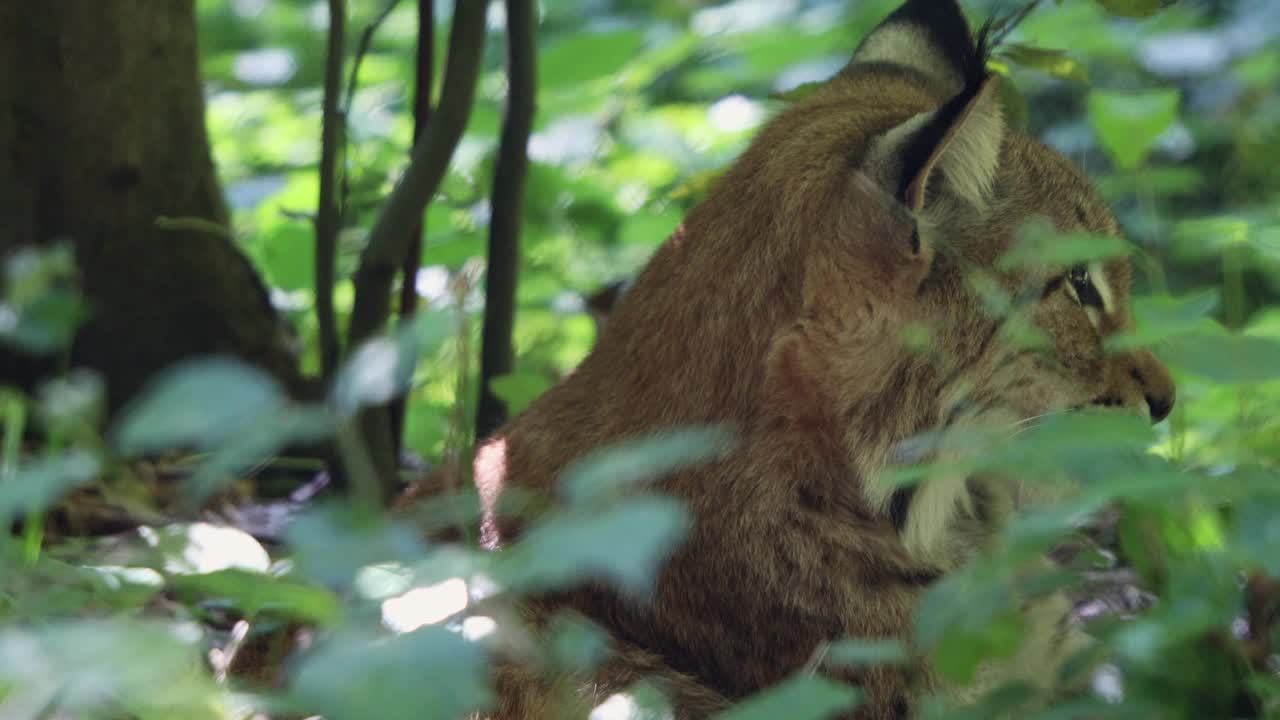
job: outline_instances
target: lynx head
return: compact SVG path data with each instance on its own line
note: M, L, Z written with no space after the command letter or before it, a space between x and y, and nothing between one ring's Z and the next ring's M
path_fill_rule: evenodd
M966 479L926 484L906 494L874 481L896 441L926 429L961 423L1007 423L1088 405L1120 406L1161 421L1171 410L1175 391L1166 370L1148 351L1106 352L1103 341L1130 326L1130 266L1124 258L1069 267L1011 268L999 262L1030 220L1044 218L1059 230L1119 235L1117 221L1080 172L1058 153L1009 126L1002 119L998 78L986 71L986 31L975 38L954 0L909 0L864 39L848 66L830 83L789 111L792 135L836 138L830 130L817 128L841 108L860 119L846 124L839 144L824 151L845 154L846 173L829 175L834 189L823 198L805 262L800 319L776 333L767 364L766 397L788 419L807 428L825 429L862 470L868 503L902 523L909 549L936 559L948 522L969 503ZM1001 310L989 302L993 286L1009 301ZM811 189L819 184L817 170L802 183ZM1029 344L1019 326L1041 340ZM911 334L928 340L913 346Z

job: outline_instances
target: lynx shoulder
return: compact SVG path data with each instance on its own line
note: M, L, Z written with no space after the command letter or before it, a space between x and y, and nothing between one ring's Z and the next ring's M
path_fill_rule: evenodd
M900 441L926 430L998 425L1092 404L1127 407L1158 421L1169 412L1175 393L1166 370L1147 352L1105 353L1104 339L1130 326L1129 265L1122 259L1076 267L1007 270L996 263L1028 220L1042 217L1059 229L1118 234L1116 220L1079 171L1060 155L1002 121L997 78L986 71L986 36L975 36L954 0L908 0L863 40L847 66L824 86L777 115L649 262L613 310L596 346L580 367L480 448L475 475L486 514L483 539L496 548L519 533L519 523L497 512L498 500L509 487L549 495L566 464L601 445L677 425L716 423L734 427L743 441L719 460L663 478L660 489L685 501L696 517L690 536L660 572L653 597L640 602L591 586L532 603L535 616L567 608L582 613L614 634L619 653L591 678L546 679L546 688L567 681L602 698L641 677L652 677L671 695L679 718L703 717L714 707L760 690L798 670L827 640L909 636L915 604L929 585L964 560L984 527L1014 509L1001 483L966 477L934 478L906 492L880 480ZM931 682L928 669L876 669L842 675L867 693L859 718L901 717ZM1019 311L1048 341L1032 349L1013 342L968 281L978 270L1013 297L1026 298ZM535 684L506 681L499 718L538 718ZM924 328L936 352L923 353L905 338L905 328Z

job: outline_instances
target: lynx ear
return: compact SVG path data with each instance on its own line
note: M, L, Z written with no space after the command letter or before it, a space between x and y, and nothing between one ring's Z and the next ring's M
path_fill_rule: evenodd
M908 0L866 37L855 52L849 68L866 63L889 63L916 70L936 83L949 95L961 92L964 88L973 86L984 72L985 59L980 48L976 47L969 25L956 0Z
M927 204L932 183L936 187L938 179L944 180L946 190L979 208L984 207L992 191L1005 131L999 96L998 77L992 75L970 90L963 91L936 111L918 114L876 138L872 143L865 163L867 171L913 210L920 210Z
M992 187L1004 133L997 82L986 70L989 23L976 40L956 0L907 0L863 40L846 71L854 72L871 63L894 65L914 71L931 93L950 99L935 111L918 114L873 140L866 162L867 172L915 211L927 203L931 182L944 178L947 190L976 206L984 205Z

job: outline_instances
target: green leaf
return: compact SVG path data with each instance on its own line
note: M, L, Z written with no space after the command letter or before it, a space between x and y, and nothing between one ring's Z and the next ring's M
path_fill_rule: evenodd
M218 719L228 716L217 696L217 688L200 662L201 648L187 638L200 638L199 628L184 627L181 634L175 626L118 619L55 621L47 618L31 627L10 627L0 631L0 680L7 717L136 717L140 720L159 720L163 718Z
M1280 341L1272 338L1235 334L1215 326L1214 330L1207 329L1180 335L1163 343L1161 347L1161 356L1169 365L1220 383L1240 383L1272 380L1280 378Z
M490 390L507 405L508 414L513 415L521 413L538 397L553 385L551 381L541 374L530 372L516 372L493 378L490 382Z
M1243 549L1255 563L1273 577L1280 577L1280 554L1275 551L1280 547L1280 498L1272 497L1260 497L1237 505L1235 509L1236 544Z
M1025 622L1020 612L1010 612L982 625L964 626L953 626L942 637L933 654L934 668L953 681L962 684L967 684L972 681L980 664L989 659L1008 658L1015 652L1025 631Z
M283 407L273 414L246 420L242 428L207 455L202 457L199 466L186 483L195 502L202 502L234 478L237 473L269 459L293 443L315 443L332 434L337 426L331 414L322 407Z
M615 74L633 58L643 45L644 36L642 32L634 30L611 32L574 34L552 44L541 51L538 58L538 86L540 90L561 90Z
M515 589L532 590L563 588L581 581L609 581L628 595L644 594L660 565L685 536L690 525L690 514L678 500L665 497L634 497L608 509L570 510L554 514L533 528L516 544L507 548L497 560L494 573L501 583Z
M709 192L711 188L721 177L728 168L720 168L714 170L702 171L689 176L684 182L677 185L668 192L667 199L672 200L691 199L700 200Z
M115 447L123 454L128 455L166 450L182 447L205 449L216 447L241 430L246 423L272 416L287 405L287 397L279 384L269 374L228 357L213 357L185 361L159 375L125 410L114 432Z
M1248 246L1252 223L1250 218L1226 214L1207 217L1200 217L1182 220L1175 225L1173 235L1173 246L1180 257L1186 260L1196 260L1219 256L1226 252Z
M1088 109L1090 123L1112 160L1122 169L1132 170L1143 164L1161 134L1170 127L1177 117L1180 95L1177 90L1157 90L1134 93L1121 93L1096 90L1089 94Z
M1079 83L1085 85L1089 85L1089 76L1086 68L1080 61L1061 50L1043 48L1017 43L1003 45L999 54L1016 64L1043 72L1051 76Z
M51 289L22 307L13 307L0 302L0 342L8 343L21 350L35 354L53 353L69 346L80 323L89 316L89 312L78 294L58 289Z
M581 503L616 494L620 491L646 481L656 479L690 466L711 460L731 448L736 441L733 433L722 427L709 426L678 429L658 432L595 450L572 462L565 471L560 485L571 502Z
M314 226L290 220L275 225L259 239L256 255L257 263L271 287L287 290L313 290L315 281L315 243Z
M342 631L326 639L301 658L291 687L299 715L318 713L331 720L357 720L374 717L384 720L454 720L474 710L489 706L494 696L489 685L487 655L483 648L442 627L428 626L406 634L389 637L382 633L354 630Z
M831 664L850 666L879 665L903 665L909 660L906 649L899 640L856 640L848 639L831 644L827 651L825 662Z
M561 614L552 620L548 629L550 655L557 668L567 672L584 672L595 668L610 655L610 639L608 633L580 616Z
M47 455L20 465L15 477L0 483L0 524L5 524L15 516L41 513L72 489L97 479L102 467L97 457L85 450L73 450L65 453Z
M1133 308L1136 330L1107 338L1106 349L1115 351L1147 346L1171 337L1202 327L1209 316L1217 307L1220 301L1218 290L1213 288L1196 291L1180 298L1166 295L1140 297L1133 299Z
M1028 463L1043 465L1060 465L1075 458L1099 453L1105 450L1141 451L1150 446L1156 436L1149 422L1135 413L1119 412L1097 408L1090 408L1072 412L1053 414L1023 428L1011 442L1000 451L1005 462L1012 468L1028 467Z
M915 614L915 641L923 648L931 648L940 642L946 634L957 629L977 632L995 619L1010 612L1015 606L1013 593L1006 578L992 572L988 565L974 565L967 569L947 575L930 587L918 605Z
M435 350L454 331L450 319L442 313L422 312L414 315L412 322L387 335L369 340L356 350L344 367L340 369L330 394L330 403L340 416L348 416L367 406L382 404L405 392L409 385L418 362L421 357Z
M1006 121L1010 127L1024 130L1028 127L1029 107L1026 98L1011 78L1006 77L999 85L1001 103Z
M789 103L793 103L807 97L825 85L825 81L810 82L802 83L791 89L786 91L769 93L768 97L771 99Z
M715 720L776 720L783 717L789 720L824 720L853 709L860 702L861 692L854 688L814 675L798 675L748 698L729 710L714 715Z
M263 612L298 620L323 624L328 624L337 619L341 611L341 605L337 597L326 589L288 579L233 568L205 574L174 576L169 584L178 594L202 600L220 600L251 617Z
M660 213L646 212L638 212L625 217L619 225L618 240L621 244L656 247L669 238L682 219L682 214L674 209L668 209Z
M417 531L408 525L389 523L368 518L344 505L330 504L313 508L290 523L285 532L285 539L293 551L297 570L301 575L325 586L340 587L352 582L361 567L396 561L408 565L420 559L426 551Z
M1097 2L1111 14L1131 18L1145 18L1155 14L1167 3L1163 0L1097 0Z
M1021 231L1017 242L998 260L998 268L1005 270L1020 268L1064 268L1075 264L1124 256L1131 252L1130 244L1121 239L1104 235L1079 232L1059 233L1045 222L1028 223Z

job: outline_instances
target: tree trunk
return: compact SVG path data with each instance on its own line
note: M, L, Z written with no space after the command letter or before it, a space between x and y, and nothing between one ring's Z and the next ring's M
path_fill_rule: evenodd
M296 361L286 332L258 276L228 234L215 231L229 220L214 170L204 124L204 104L198 62L194 0L46 0L42 2L3 2L0 11L0 46L7 49L0 72L0 255L24 245L45 244L64 238L73 243L91 316L77 336L71 361L98 369L105 376L112 407L128 399L157 370L195 354L231 353L267 369L296 390L300 385Z

